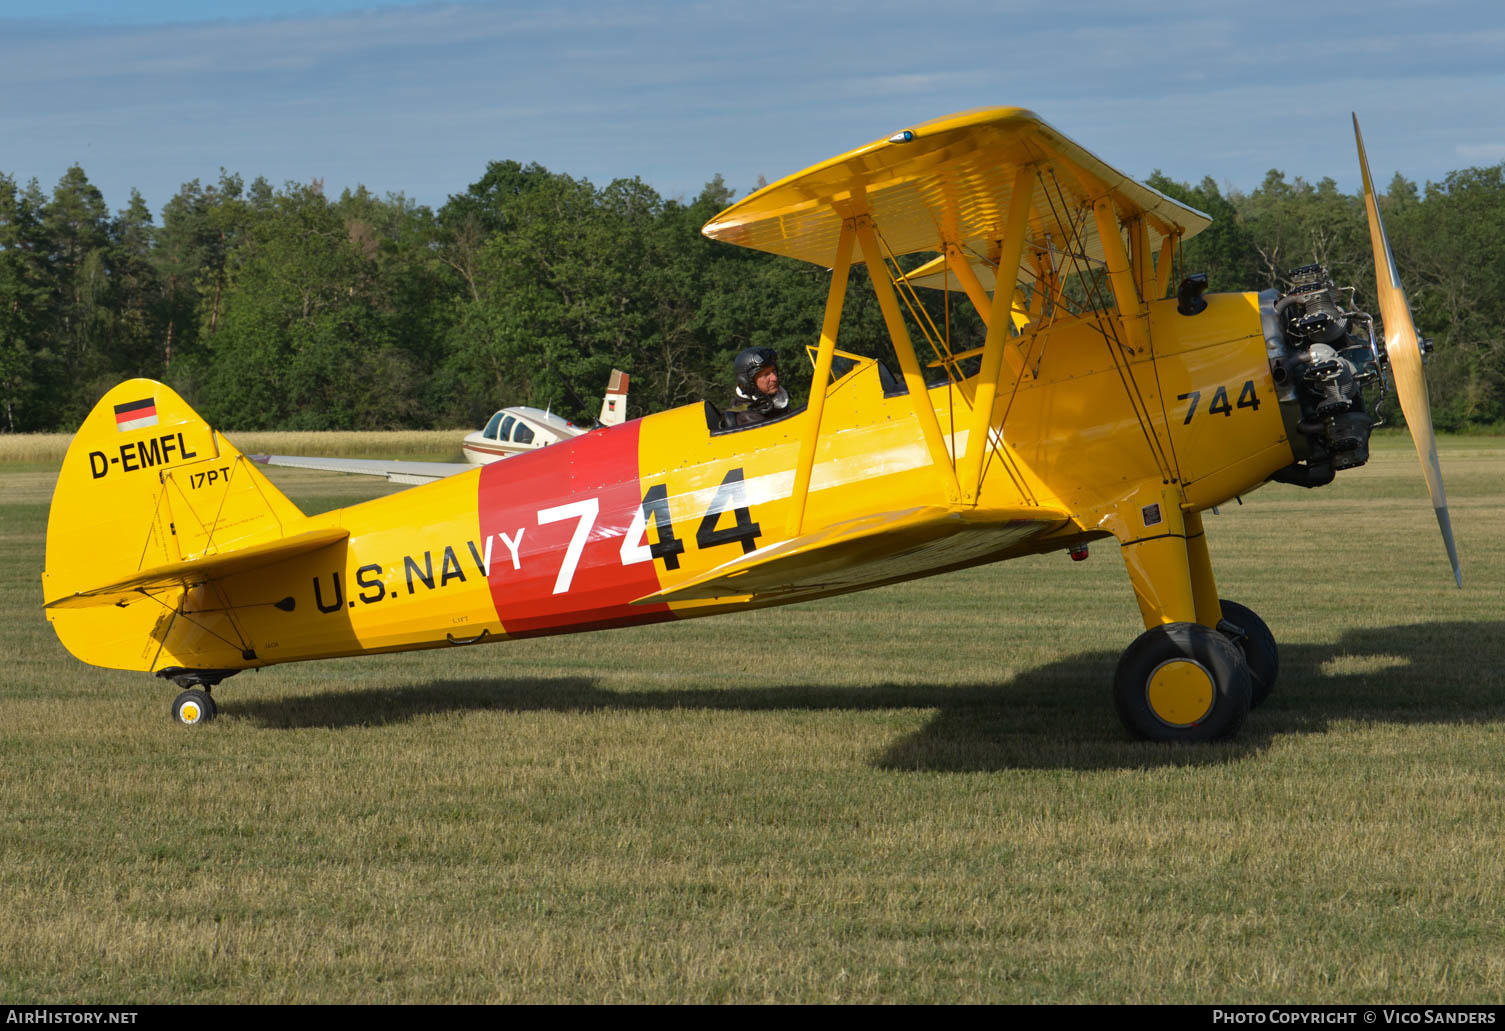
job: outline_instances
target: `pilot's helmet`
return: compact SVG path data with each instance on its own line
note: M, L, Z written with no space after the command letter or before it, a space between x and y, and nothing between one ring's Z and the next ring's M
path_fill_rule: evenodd
M763 395L755 383L757 377L765 368L777 366L777 353L769 348L748 348L739 353L734 362L734 370L737 386L742 394L749 398L757 398Z

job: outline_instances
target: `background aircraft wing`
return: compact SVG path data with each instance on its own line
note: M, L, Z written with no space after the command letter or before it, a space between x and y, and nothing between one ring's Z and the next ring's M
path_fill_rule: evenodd
M479 467L469 463L450 463L353 459L255 454L246 457L264 465L337 472L386 477L390 482L405 484L422 484Z
M1104 197L1113 201L1119 220L1144 215L1152 247L1168 236L1190 237L1212 223L1207 215L1171 199L1116 170L1039 119L1033 112L1018 108L986 108L923 123L834 158L765 187L716 216L702 231L710 238L832 267L836 264L838 239L844 219L868 213L892 255L938 251L943 237L982 257L1002 235L1016 176L1025 167L1036 171L1025 245L1046 252L1068 248L1091 261L1104 260L1095 220L1081 215Z
M910 578L923 572L939 572L1029 552L1031 539L1064 525L1070 516L1064 511L1035 507L1003 509L956 509L940 506L926 506L863 516L755 550L735 560L649 596L635 600L634 604L744 597L786 600L836 593Z

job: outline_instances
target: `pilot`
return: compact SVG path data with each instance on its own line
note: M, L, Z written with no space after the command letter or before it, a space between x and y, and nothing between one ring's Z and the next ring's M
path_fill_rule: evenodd
M739 353L734 361L734 371L736 383L734 404L726 412L728 426L739 427L750 426L782 416L788 410L789 400L787 392L780 386L776 352L768 348L748 348Z

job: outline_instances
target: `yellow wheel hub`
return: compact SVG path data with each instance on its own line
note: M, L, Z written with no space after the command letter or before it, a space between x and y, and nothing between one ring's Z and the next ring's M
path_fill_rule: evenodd
M192 700L180 706L180 719L186 724L194 724L198 722L201 715L200 705Z
M1152 713L1161 721L1171 726L1182 727L1195 725L1205 718L1212 709L1215 693L1213 678L1204 666L1190 659L1175 659L1162 664L1150 676L1147 687L1147 700Z

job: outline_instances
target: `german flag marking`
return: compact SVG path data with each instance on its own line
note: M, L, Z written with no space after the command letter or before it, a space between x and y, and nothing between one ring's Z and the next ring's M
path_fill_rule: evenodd
M155 401L153 397L113 406L118 431L124 432L157 425L158 419Z

